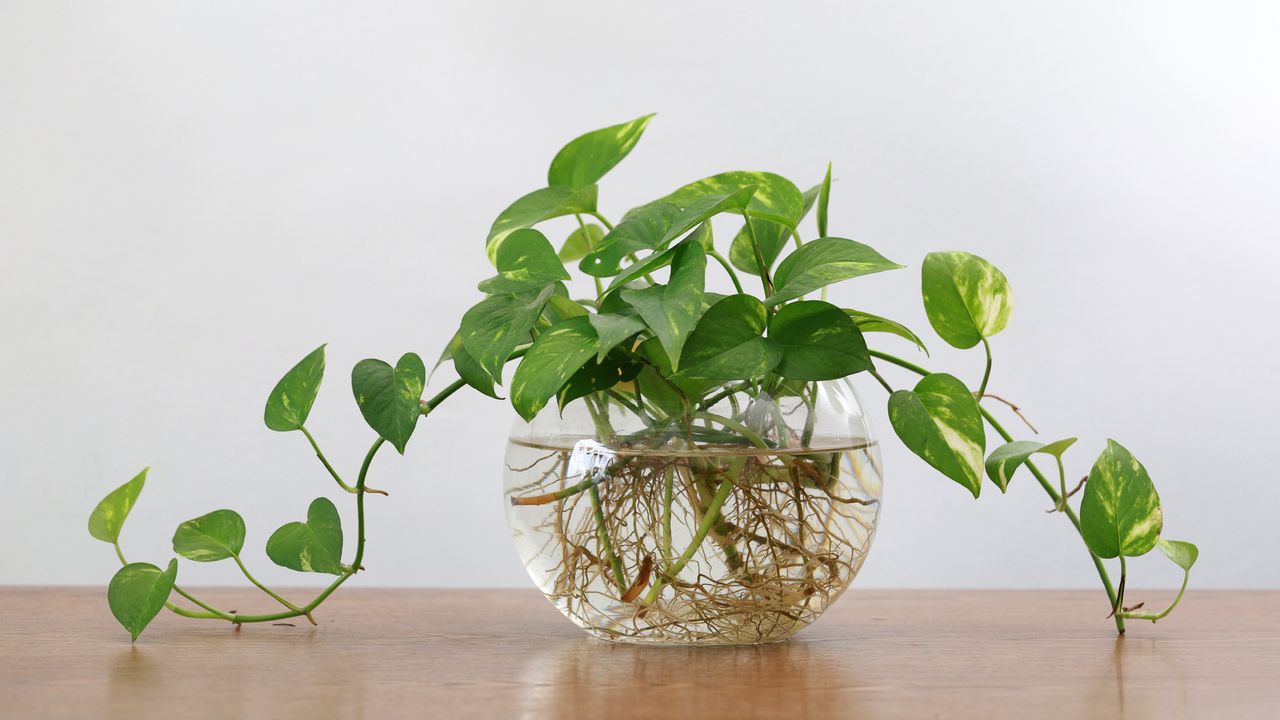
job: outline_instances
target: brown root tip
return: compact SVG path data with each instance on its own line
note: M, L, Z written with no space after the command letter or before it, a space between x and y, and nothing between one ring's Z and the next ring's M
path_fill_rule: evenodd
M625 603L629 603L634 601L648 584L653 564L652 556L646 555L636 578L631 587L621 596L620 600Z
M305 616L310 623L314 626L318 625L317 621L314 618L310 612L306 612Z
M389 496L388 492L383 490L367 487L363 488L365 493L373 494L377 494L385 496Z

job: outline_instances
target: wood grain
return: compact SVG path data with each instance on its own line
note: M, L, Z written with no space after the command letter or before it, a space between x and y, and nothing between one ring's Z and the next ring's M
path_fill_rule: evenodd
M318 626L247 626L237 633L221 622L183 620L165 612L133 647L107 611L103 589L0 588L0 716L16 718L207 718L336 717L543 718L1085 718L1274 718L1280 709L1280 592L1192 592L1177 612L1157 625L1133 623L1126 638L1115 638L1098 593L1007 591L852 591L818 622L789 643L756 647L691 649L622 646L586 637L532 590L386 590L345 588L317 611ZM221 606L246 610L267 604L243 591L208 590ZM1159 607L1168 592L1130 593Z

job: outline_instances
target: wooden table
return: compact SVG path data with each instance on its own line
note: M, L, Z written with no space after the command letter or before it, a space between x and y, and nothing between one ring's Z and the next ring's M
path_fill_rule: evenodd
M318 626L247 626L237 633L225 624L162 615L133 647L107 610L104 589L0 588L0 716L7 718L265 718L386 717L601 718L989 718L1280 718L1280 593L1195 591L1160 625L1132 623L1127 637L1116 638L1097 592L998 591L852 591L813 626L788 643L755 647L690 649L627 646L588 638L532 590L341 590L317 611ZM209 590L220 606L247 609L264 604L242 590ZM1155 606L1167 599L1167 592L1130 592Z

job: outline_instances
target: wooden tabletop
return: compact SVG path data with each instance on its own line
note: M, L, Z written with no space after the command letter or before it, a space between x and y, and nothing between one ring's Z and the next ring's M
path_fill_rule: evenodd
M850 591L819 621L788 643L753 647L692 649L629 646L592 639L567 621L533 590L341 590L317 611L318 626L246 626L237 633L224 624L161 615L133 647L107 610L104 589L0 588L0 717L243 718L409 717L578 718L975 718L1225 718L1276 717L1280 707L1280 593L1198 591L1160 625L1132 622L1127 637L1116 638L1097 593L1009 591ZM204 591L222 607L257 608L262 600L237 589ZM1140 593L1153 607L1166 600L1167 592Z

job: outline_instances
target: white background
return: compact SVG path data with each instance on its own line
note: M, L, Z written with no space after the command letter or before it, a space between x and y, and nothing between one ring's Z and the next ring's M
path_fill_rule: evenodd
M268 534L323 492L350 509L297 434L272 434L261 423L263 400L280 374L320 342L329 342L329 374L309 423L331 458L351 478L371 438L349 394L348 368L361 357L436 356L489 270L482 244L492 218L514 198L541 185L553 153L577 133L658 111L637 150L601 184L602 209L611 216L694 179L729 169L776 170L809 187L834 160L833 233L868 243L911 268L836 287L833 299L928 329L918 298L918 262L931 249L970 249L1004 268L1017 291L1014 323L996 339L993 390L1019 401L1048 438L1079 434L1071 474L1082 475L1107 437L1119 438L1146 463L1164 499L1167 536L1200 543L1197 587L1280 587L1280 484L1271 459L1280 339L1274 315L1280 220L1280 14L1266 3L1132 2L533 3L2 2L0 23L0 582L104 584L116 567L110 548L88 537L85 519L99 497L149 464L153 474L122 539L131 557L164 562L176 523L218 507L238 508L250 525L248 561L268 580L313 581L272 567L260 550ZM419 428L407 456L381 455L370 482L393 494L370 499L366 585L526 586L505 527L498 474L511 408L472 393L458 395ZM887 447L886 512L860 586L1092 587L1097 581L1079 540L1028 476L1003 497L988 486L979 502L900 448L883 419L883 392L859 379ZM981 359L933 340L930 364L976 381ZM1172 585L1179 574L1158 555L1133 563L1135 585ZM239 582L231 565L183 565L187 584ZM879 338L882 348L913 352L895 339Z

